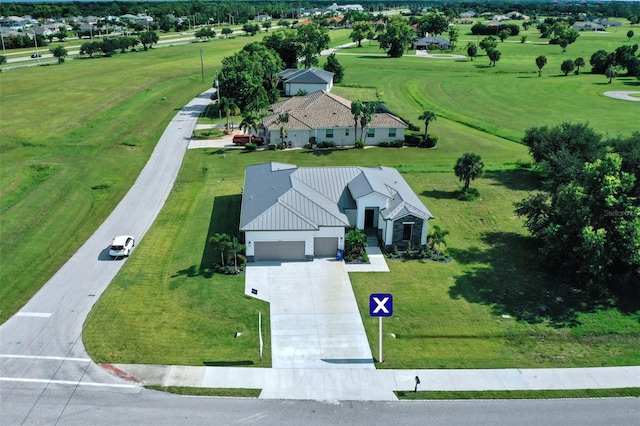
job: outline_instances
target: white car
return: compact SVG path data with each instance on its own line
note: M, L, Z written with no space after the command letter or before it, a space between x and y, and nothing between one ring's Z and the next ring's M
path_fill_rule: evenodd
M124 257L128 257L131 251L135 245L135 239L133 236L125 235L123 236L118 236L114 238L112 243L109 248L109 255L113 258Z

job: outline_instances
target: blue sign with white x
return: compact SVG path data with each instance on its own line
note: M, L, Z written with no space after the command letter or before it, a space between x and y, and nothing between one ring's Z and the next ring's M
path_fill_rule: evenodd
M370 316L377 317L388 317L392 316L393 312L393 298L391 294L370 294Z

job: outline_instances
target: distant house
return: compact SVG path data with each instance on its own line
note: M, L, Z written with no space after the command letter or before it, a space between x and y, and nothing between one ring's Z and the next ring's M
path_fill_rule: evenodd
M353 115L351 111L351 101L325 91L320 91L304 96L295 96L284 101L272 105L267 116L263 118L262 125L267 142L279 143L283 142L291 147L303 147L308 144L331 142L338 146L349 146L354 144L357 139L364 138L359 127L357 138L355 134ZM389 112L378 112L373 115L371 122L366 129L366 145L376 145L383 141L403 140L407 124L399 118ZM288 118L287 122L281 124L278 119L281 114L287 114ZM287 134L282 139L281 132L282 125Z
M434 217L395 168L383 167L309 167L299 168L295 165L278 163L265 163L246 167L245 174L240 219L240 231L244 232L247 260L252 261L307 261L317 257L335 257L338 249L344 249L344 240L347 232L355 228L363 230L369 235L376 235L380 244L388 249L392 247L406 248L410 242L414 248L427 243L428 221Z
M583 22L576 22L573 26L572 24L572 29L579 31L604 31L605 27L604 26L594 22L585 21Z
M277 74L283 91L286 96L292 96L296 94L301 90L311 93L318 91L330 91L333 86L333 73L312 67L307 69L287 69Z
M599 20L596 22L605 27L613 26L617 27L622 26L622 23L619 21L612 20L604 18Z
M262 13L254 17L254 21L261 22L269 21L273 18L269 15L264 13Z
M428 36L420 39L412 43L412 50L428 50L432 46L437 45L440 50L450 50L450 42L442 37Z
M469 11L459 14L460 18L465 19L472 18L476 16L476 13L472 11Z

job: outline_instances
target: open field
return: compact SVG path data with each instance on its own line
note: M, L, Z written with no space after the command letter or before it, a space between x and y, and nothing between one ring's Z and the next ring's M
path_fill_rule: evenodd
M553 366L638 364L639 314L583 308L579 297L571 297L570 310L563 305L569 295L553 290L553 280L531 266L531 248L519 220L513 218L512 203L537 187L529 172L518 171L519 165L530 161L525 147L517 143L528 126L555 125L562 120L588 122L598 131L612 136L637 131L638 104L603 97L607 90L638 90L637 81L619 77L609 86L604 76L585 74L560 77L559 63L566 57L589 56L600 47L611 51L626 41L622 32L610 35L584 34L562 55L558 46L505 42L497 46L503 55L496 67L488 67L487 57L461 61L337 55L346 70L345 82L333 91L350 99L381 100L402 117L420 126L418 116L427 108L440 115L429 130L441 138L437 150L349 150L317 156L301 151L244 153L215 151L188 152L179 180L161 216L88 319L85 344L97 361L122 362L258 365L256 335L258 309L268 318L268 305L242 296L242 277L210 276L199 268L207 263L206 236L221 229L237 230L232 213L239 204L244 166L257 162L280 161L303 165L385 165L397 167L438 218L433 223L450 230L449 252L456 261L449 265L390 262L391 274L355 274L351 277L360 303L372 287L381 292L386 284L399 299L411 302L400 310L394 343L387 339L386 367ZM238 37L90 60L74 60L59 66L34 67L1 72L0 205L2 267L0 271L0 321L5 321L57 270L109 213L135 179L167 123L186 101L208 88L221 59L259 37ZM455 159L468 150L481 154L489 174L477 183L483 199L471 204L457 202L449 196L459 186L451 172ZM548 55L549 62L538 79L534 59L541 54ZM220 316L211 312L211 300L223 300L228 307ZM365 320L371 343L375 350L377 329ZM200 47L205 55L205 83L200 77ZM334 32L342 45L349 33L343 30ZM243 338L233 339L234 332L243 330ZM467 45L463 31L458 46Z

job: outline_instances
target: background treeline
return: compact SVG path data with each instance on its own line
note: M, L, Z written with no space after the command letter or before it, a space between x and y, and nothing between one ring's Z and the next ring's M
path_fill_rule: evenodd
M266 13L277 19L289 17L299 8L327 7L332 4L333 0L321 1L278 1L274 2L252 1L213 1L191 0L193 1L153 2L84 2L26 3L6 2L0 3L0 16L18 16L31 15L34 19L85 16L118 16L126 14L142 14L147 13L152 16L163 16L169 14L194 17L197 24L208 23L210 18L216 22L225 22L232 15L236 24L245 22L260 13ZM471 9L477 13L488 11L498 14L516 11L530 16L569 15L585 13L590 17L606 16L627 18L640 15L640 2L623 1L619 2L556 3L545 1L512 2L494 1L475 2L409 1L401 3L388 1L358 1L368 12L377 12L393 7L406 6L414 13L420 13L427 8L436 8L449 17L454 17Z

